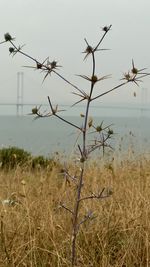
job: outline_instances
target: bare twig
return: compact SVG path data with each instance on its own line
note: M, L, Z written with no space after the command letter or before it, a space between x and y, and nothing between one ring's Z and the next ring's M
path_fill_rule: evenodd
M123 86L127 85L128 81L125 82L120 84L116 86L111 89L110 89L103 93L98 95L98 96L92 98L91 101L95 100L113 91Z
M92 211L89 211L79 223L78 226L78 231L80 227L80 226L86 222L86 221L95 219L97 216L94 216Z
M57 111L54 110L49 96L48 97L48 101L53 115L61 120L66 123L74 127L75 128L76 128L81 131L83 131L81 130L83 129L78 126L74 124L63 118L56 114Z
M63 208L69 212L73 215L74 215L73 211L69 208L67 207L62 203L60 203L60 207Z

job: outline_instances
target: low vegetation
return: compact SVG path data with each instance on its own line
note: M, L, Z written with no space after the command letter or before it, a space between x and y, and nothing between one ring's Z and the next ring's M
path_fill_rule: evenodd
M95 162L89 163L86 169L87 182L83 189L82 196L91 194L101 188L105 197L106 191L111 190L112 196L103 200L90 200L82 201L83 209L95 211L94 216L91 220L87 220L78 235L78 244L77 248L78 256L78 266L111 267L128 267L149 266L150 262L149 252L150 232L149 222L150 218L150 160L145 157L131 161L127 161L119 162L115 159L108 162L101 160L100 165ZM38 172L28 168L24 169L18 165L7 173L3 168L0 172L1 225L0 236L0 266L16 266L20 267L25 266L39 267L52 266L70 266L70 244L71 216L62 207L67 202L70 207L74 196L74 185L65 180L59 167L55 165L51 170L39 168ZM70 164L69 170L72 174L75 169L75 164Z
M46 169L44 168L52 169L57 163L55 159L53 158L47 158L43 156L32 156L31 153L28 152L23 149L16 147L7 147L9 148L4 148L0 149L0 168L3 169L7 170L7 171L17 167L33 169L40 169L38 168Z

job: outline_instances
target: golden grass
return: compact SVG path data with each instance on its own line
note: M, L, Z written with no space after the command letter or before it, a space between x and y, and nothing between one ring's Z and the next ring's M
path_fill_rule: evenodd
M77 245L78 259L78 266L109 267L141 267L150 266L150 250L149 252L150 233L150 161L145 158L132 161L125 161L118 163L114 160L111 164L106 164L99 162L92 163L87 166L83 194L90 194L90 191L100 191L104 187L113 189L113 195L106 199L100 200L91 200L83 201L80 217L84 216L86 211L92 210L96 218L82 225L79 232ZM60 201L64 203L70 208L72 208L75 187L65 182L63 177L55 167L52 171L43 171L41 170L34 172L27 170L21 170L19 167L14 170L8 172L0 171L0 199L4 200L12 195L21 202L17 205L11 206L0 204L1 221L0 250L0 266L13 266L17 267L28 266L37 267L54 266L69 266L70 254L71 222L70 214L65 210L59 206ZM72 173L74 167L70 167Z

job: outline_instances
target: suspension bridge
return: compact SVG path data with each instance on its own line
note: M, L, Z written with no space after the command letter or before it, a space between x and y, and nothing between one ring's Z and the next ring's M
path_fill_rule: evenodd
M11 106L16 108L16 115L23 115L23 109L25 106L29 106L33 107L38 106L36 107L43 106L49 106L48 101L46 105L46 103L40 104L42 103L25 103L24 100L24 73L22 72L18 72L17 75L17 91L16 102L0 102L0 106L7 106L11 107ZM120 104L122 105L116 104L106 104L100 103L100 105L96 105L90 107L92 108L99 109L107 109L126 110L133 110L150 111L150 106L147 101L148 99L148 90L147 88L143 88L142 90L141 99L141 104L137 105L127 104ZM61 107L69 107L69 105L65 104L67 105L63 104L65 105L61 105Z

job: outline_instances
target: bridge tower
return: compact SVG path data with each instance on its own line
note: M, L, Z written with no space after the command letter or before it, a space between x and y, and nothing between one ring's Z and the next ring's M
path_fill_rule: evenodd
M24 81L24 73L22 72L18 72L17 75L17 99L16 108L16 112L17 116L19 115L23 115L23 97Z
M141 103L142 107L143 107L148 104L148 88L141 88Z
M142 89L141 94L141 115L143 118L146 114L146 113L144 109L147 108L148 104L148 88L142 88L141 91Z

